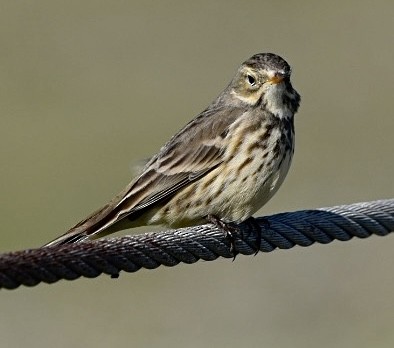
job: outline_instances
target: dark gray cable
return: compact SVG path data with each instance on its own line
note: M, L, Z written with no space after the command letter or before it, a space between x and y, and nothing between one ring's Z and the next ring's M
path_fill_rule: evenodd
M230 244L221 231L211 225L203 225L193 227L156 233L151 233L99 240L61 246L19 251L0 255L0 288L14 289L21 285L34 286L41 282L53 283L61 279L73 280L82 276L92 278L104 273L116 278L120 271L135 272L141 268L154 269L161 265L174 266L181 262L190 264L202 259L211 262L219 257L232 258ZM348 205L278 214L262 218L257 218L262 231L261 252L270 252L277 248L288 249L296 245L308 246L316 242L325 244L335 240L346 241L354 237L365 238L373 234L384 236L394 231L394 199L389 199ZM241 254L250 255L255 253L256 234L251 224L241 224L235 242L236 250Z

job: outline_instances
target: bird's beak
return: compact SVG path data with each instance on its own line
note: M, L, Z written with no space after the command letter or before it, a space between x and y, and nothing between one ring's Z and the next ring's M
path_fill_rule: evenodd
M278 84L282 82L285 78L285 74L277 73L275 73L269 80L270 83L273 84Z

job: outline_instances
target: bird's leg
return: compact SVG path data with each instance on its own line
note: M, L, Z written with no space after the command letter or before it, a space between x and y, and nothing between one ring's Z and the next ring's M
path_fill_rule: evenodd
M255 243L256 245L256 249L255 256L260 250L260 248L262 237L261 227L259 223L255 218L251 216L246 221L245 219L244 223L248 224L255 234L256 235L256 239ZM270 224L268 219L264 218L260 218L259 220L260 220L263 226L263 228L269 228Z
M233 260L234 262L236 256L238 253L235 246L235 234L239 232L238 228L237 228L226 222L214 215L207 215L206 220L214 225L224 233L225 238L229 240L230 242L230 252L231 252L233 256Z

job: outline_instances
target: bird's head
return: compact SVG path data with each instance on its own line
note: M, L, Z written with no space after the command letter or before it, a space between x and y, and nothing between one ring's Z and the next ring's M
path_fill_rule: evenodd
M232 97L250 106L263 106L273 113L277 113L279 109L289 109L289 112L293 113L297 111L300 99L299 95L293 88L290 81L291 69L289 65L284 59L277 55L270 53L261 53L253 56L247 60L241 65L229 86Z

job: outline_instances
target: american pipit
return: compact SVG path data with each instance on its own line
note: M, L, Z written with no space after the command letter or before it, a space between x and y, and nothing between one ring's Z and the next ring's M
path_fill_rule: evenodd
M106 205L79 223L64 234L46 245L57 245L98 238L120 230L143 225L161 224L173 227L189 226L206 222L208 217L225 225L230 222L240 223L248 219L273 196L285 178L290 166L294 150L294 127L293 118L299 106L300 96L293 88L290 80L291 68L285 60L273 53L261 53L253 56L241 65L231 82L217 98L201 113L171 138L145 166L139 175L119 194Z

